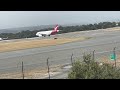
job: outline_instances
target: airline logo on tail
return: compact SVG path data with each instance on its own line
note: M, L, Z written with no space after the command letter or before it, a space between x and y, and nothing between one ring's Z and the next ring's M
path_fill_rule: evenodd
M59 32L58 28L59 26L57 24L56 26L52 32L51 31L51 35L55 35L58 31Z
M58 25L55 25L57 26L53 29L56 30L58 29Z

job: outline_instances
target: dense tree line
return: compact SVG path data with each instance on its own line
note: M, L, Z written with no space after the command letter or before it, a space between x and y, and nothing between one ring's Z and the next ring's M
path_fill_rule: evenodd
M101 23L96 24L98 23L85 25L75 26L71 26L63 27L59 27L60 31L61 30L63 31L59 33L62 33L73 32L78 31L82 31L91 30L104 29L113 27L120 26L120 24L119 22L117 26L116 23L117 22L99 22Z
M117 25L116 22L101 22L99 23L91 24L83 25L69 26L64 27L62 26L59 27L59 30L61 30L59 33L59 34L64 33L72 32L79 31L94 30L100 29L104 29L113 27L120 26L120 22L119 21ZM28 30L17 33L1 33L0 36L1 38L5 38L8 37L8 39L14 39L27 38L36 37L35 33L36 35L36 32L41 31L53 30L51 29L53 28L49 28L47 29L36 30L32 31Z

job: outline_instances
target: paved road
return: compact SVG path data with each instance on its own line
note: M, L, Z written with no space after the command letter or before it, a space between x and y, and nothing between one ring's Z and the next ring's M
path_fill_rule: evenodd
M46 60L49 56L50 65L62 64L69 63L70 63L70 57L72 53L74 54L74 58L78 58L82 56L84 52L90 52L94 50L97 52L95 53L100 52L109 51L113 50L114 47L117 47L117 49L120 49L120 31L110 31L110 32L103 30L97 30L99 31L94 30L92 31L84 31L80 32L68 33L56 36L59 37L82 37L80 36L92 37L91 39L83 41L70 43L60 45L44 47L40 48L35 48L31 49L23 50L8 52L0 53L0 73L4 72L15 71L19 71L21 68L21 61L24 61L24 65L26 70L28 69L32 69L38 67L42 68L45 67L46 67ZM52 36L51 38L53 38Z

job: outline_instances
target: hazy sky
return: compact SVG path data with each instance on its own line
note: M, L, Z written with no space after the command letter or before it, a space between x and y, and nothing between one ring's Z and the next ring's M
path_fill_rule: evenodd
M0 11L0 29L7 28L22 27L29 26L46 25L51 24L49 25L54 24L66 24L83 23L93 23L103 21L115 21L113 20L119 21L120 19L120 11Z

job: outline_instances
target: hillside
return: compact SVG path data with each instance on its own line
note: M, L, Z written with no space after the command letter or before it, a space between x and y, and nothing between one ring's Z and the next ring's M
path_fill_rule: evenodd
M55 26L53 25L39 25L41 26L36 26L24 27L12 28L4 29L0 29L0 33L17 33L23 31L30 30L30 31L43 29L48 28L53 28Z
M27 31L27 30L31 31L44 29L48 28L52 28L56 25L41 25L37 26L33 26L25 27L11 28L4 29L0 29L0 33L17 33L23 31ZM78 23L74 24L64 24L59 26L63 26L62 27L70 26L83 25L81 23Z

